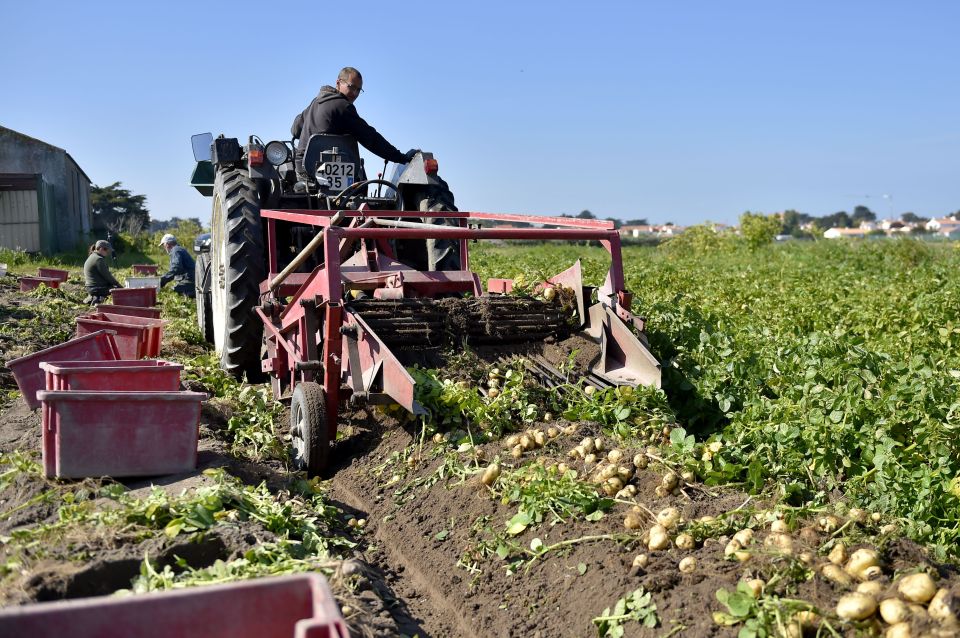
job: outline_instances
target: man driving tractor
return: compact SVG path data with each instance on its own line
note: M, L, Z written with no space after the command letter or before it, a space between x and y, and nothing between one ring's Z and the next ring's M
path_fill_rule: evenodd
M334 87L325 85L304 111L296 116L291 128L292 136L299 139L296 151L296 163L299 169L310 137L315 134L335 134L352 136L355 141L353 151L356 157L360 157L356 142L383 159L400 164L405 164L412 160L417 150L413 148L404 154L391 144L374 128L361 117L353 103L363 91L363 78L359 71L352 67L344 67L339 74Z

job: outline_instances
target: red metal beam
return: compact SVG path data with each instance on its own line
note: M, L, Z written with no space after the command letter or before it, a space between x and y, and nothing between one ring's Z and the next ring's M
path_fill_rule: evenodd
M339 238L359 239L364 238L425 239L429 238L438 239L442 238L451 239L540 239L563 240L586 240L609 241L617 232L600 230L582 229L486 228L477 229L449 227L427 228L341 228L333 227L326 231L335 234Z
M261 217L320 226L328 226L330 218L339 212L343 217L390 218L418 218L429 217L512 222L534 224L544 224L570 228L605 230L614 230L613 222L605 220L570 218L546 216L535 216L505 213L494 213L463 211L439 211L426 213L419 211L355 211L271 210L261 210Z

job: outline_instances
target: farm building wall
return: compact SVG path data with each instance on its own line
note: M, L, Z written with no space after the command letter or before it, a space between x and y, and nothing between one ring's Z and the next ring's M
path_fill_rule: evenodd
M48 253L71 250L85 243L92 228L92 218L90 206L90 179L65 150L4 127L0 126L0 191L3 195L0 220L0 246ZM31 183L27 178L31 176L35 178Z

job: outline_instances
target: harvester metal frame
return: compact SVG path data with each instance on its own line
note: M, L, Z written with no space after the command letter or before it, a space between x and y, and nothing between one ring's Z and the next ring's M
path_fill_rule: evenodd
M644 321L630 312L632 297L625 286L619 233L609 221L473 212L430 212L430 218L445 220L437 224L422 223L423 211L371 211L363 207L359 210L261 210L268 254L268 277L260 284L261 304L255 309L264 325L264 356L261 369L270 375L275 397L292 393L291 426L298 463L312 475L324 471L330 442L335 440L341 404L398 404L415 415L424 412L414 398L414 379L362 317L349 309L349 290L380 300L459 295L501 295L511 292L512 280L491 278L485 291L478 276L470 271L469 242L479 240L598 241L612 259L605 283L597 292L598 302L589 305L592 290L583 286L579 262L540 285L567 287L575 292L579 325L585 334L600 344L601 355L594 372L611 384L660 385L660 365L643 344ZM460 270L418 271L398 261L391 241L441 239L459 241ZM300 257L280 273L276 225L284 222L318 227L320 231L299 257L322 254L321 263L309 273L295 272ZM555 228L479 227L482 222L544 224Z

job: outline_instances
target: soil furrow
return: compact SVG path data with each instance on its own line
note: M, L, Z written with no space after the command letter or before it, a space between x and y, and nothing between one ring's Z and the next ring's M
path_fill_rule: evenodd
M371 520L367 525L387 561L378 567L395 576L395 581L391 584L396 594L405 600L409 613L420 622L428 636L476 636L481 635L461 613L459 605L445 595L434 573L425 571L422 564L407 554L403 543L396 543L389 531L376 520ZM358 510L365 512L369 516L379 513L377 505L364 495L370 492L353 483L347 472L341 472L332 483L331 496Z

